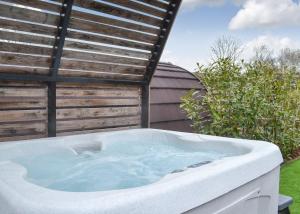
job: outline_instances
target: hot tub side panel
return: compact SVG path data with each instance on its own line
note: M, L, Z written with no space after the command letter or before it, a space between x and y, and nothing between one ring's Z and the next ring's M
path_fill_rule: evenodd
M278 210L279 175L280 171L280 167L278 167L273 170L262 176L226 194L211 201L193 209L184 213L185 214L209 214L211 213L218 214L277 214Z

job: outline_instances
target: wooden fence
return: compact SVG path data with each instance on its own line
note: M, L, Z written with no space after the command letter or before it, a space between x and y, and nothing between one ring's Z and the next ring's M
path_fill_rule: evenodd
M8 0L0 2L0 140L26 139L69 134L136 127L149 127L149 84L164 47L180 4L181 0L127 0L55 0L51 1L37 0Z

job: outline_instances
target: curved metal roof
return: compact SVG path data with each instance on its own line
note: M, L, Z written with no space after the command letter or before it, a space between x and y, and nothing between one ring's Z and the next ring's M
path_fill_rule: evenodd
M179 106L180 104L180 97L184 95L188 90L193 89L199 90L203 94L205 93L205 89L200 80L196 78L193 74L186 70L178 66L168 63L159 63L157 68L154 74L154 76L150 85L151 89L150 94L150 127L155 128L162 129L179 131L192 132L193 130L190 126L191 122L186 118L186 116Z

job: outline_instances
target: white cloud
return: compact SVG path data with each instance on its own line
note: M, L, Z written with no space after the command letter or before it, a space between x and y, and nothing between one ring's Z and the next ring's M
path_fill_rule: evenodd
M242 58L247 59L249 59L255 55L255 50L260 47L264 46L268 48L268 50L272 51L275 56L279 54L282 49L288 48L292 49L296 49L300 48L300 43L299 41L295 41L292 39L288 37L281 37L270 35L263 35L247 42L243 45L243 50L244 50Z
M183 0L182 5L183 8L193 9L193 8L205 5L208 6L219 6L224 4L225 2L225 0Z
M300 4L292 0L247 0L243 5L243 7L232 19L229 24L229 29L234 30L247 28L262 27L272 27L290 25L300 25Z
M255 56L255 51L262 46L264 46L273 53L274 58L279 55L282 49L288 48L293 49L300 49L300 40L295 40L289 37L282 37L269 34L270 35L262 35L248 41L243 42L242 46L243 52L239 58L247 61L251 59ZM176 65L180 66L190 71L194 71L197 67L196 62L206 65L211 62L210 51L209 49L207 50L204 49L200 55L198 51L184 52L178 52L177 49L174 52L169 49L165 49L162 56L161 61L164 62L169 62Z

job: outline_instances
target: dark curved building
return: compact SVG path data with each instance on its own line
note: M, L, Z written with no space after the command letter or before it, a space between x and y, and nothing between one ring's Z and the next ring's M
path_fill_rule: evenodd
M204 95L205 89L201 82L194 75L188 71L178 66L168 63L159 63L156 70L150 86L151 86L150 95L150 127L160 129L180 131L187 132L193 132L193 130L190 126L191 122L180 108L180 97L184 95L188 90L193 89L200 90Z

